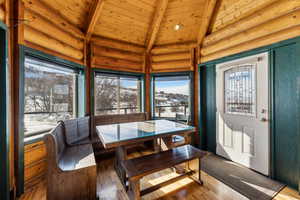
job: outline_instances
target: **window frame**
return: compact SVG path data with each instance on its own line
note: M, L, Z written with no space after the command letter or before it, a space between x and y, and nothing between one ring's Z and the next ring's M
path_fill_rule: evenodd
M9 109L8 104L10 97L9 98L8 88L10 85L8 84L9 80L8 69L8 27L0 20L0 54L1 80L0 78L2 89L0 90L1 96L1 117L0 126L1 130L0 139L0 160L1 162L0 171L2 175L0 179L0 186L1 184L0 193L0 199L7 200L11 199L10 198L10 159L9 155L10 145L10 130L8 124L9 119L9 115L8 111Z
M91 76L90 80L91 90L91 113L94 117L95 115L95 78L97 74L101 74L105 75L105 74L113 76L126 77L132 77L140 79L140 93L141 111L139 112L145 112L145 89L146 91L145 84L145 75L144 73L130 72L117 71L105 69L92 68L94 69L91 69Z
M65 69L74 71L79 74L76 77L76 89L75 87L76 93L76 117L84 116L86 111L85 98L85 67L82 65L53 56L32 48L24 46L20 46L21 50L20 63L21 70L20 68L20 118L20 135L23 135L22 139L23 139L25 144L29 144L41 140L41 136L50 131L48 130L40 131L31 134L25 135L24 131L25 127L24 121L25 99L25 59L27 56L37 60L51 64L57 65L61 68L65 68Z
M165 119L174 121L175 119L176 118L164 117L156 117L155 114L155 78L158 77L167 77L184 76L188 76L190 80L190 88L189 86L190 92L189 101L190 109L189 107L190 115L190 123L193 124L194 124L194 72L190 71L186 71L184 72L172 72L156 73L152 73L150 74L151 84L151 92L150 90L151 95L150 99L151 111L151 118L155 120L158 119Z

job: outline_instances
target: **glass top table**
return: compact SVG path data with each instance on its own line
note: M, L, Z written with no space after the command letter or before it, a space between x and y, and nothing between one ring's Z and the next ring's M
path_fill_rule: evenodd
M151 120L147 121L124 123L96 126L96 130L99 137L105 148L109 148L129 144L134 142L143 141L166 136L175 135L180 133L193 132L195 131L195 127L186 125L179 123L167 120Z

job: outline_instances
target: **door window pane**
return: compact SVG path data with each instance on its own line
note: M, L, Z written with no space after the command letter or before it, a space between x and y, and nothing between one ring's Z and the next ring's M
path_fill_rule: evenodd
M130 77L114 75L104 74L99 74L95 76L95 115L116 114L123 114L136 113L141 112L141 91L140 84L141 86L141 81L139 77Z
M234 114L249 115L254 116L256 113L256 78L255 65L244 65L242 66L238 66L228 70L224 72L225 84L225 112L229 114Z
M155 113L155 117L170 118L176 118L176 114L183 116L188 119L190 118L190 76L171 76L167 77L154 77L154 97Z
M49 130L55 126L59 120L70 119L76 117L76 86L78 73L71 70L65 69L61 66L51 64L29 57L25 57L25 102L24 115L25 135L29 136L30 135Z

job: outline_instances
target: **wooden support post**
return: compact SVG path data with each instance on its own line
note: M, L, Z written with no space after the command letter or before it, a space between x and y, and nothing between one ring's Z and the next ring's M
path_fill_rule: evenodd
M23 113L20 113L21 108L22 104L20 94L22 90L20 87L22 81L20 78L20 74L21 62L20 64L21 54L19 44L23 43L24 28L22 23L20 23L24 17L24 6L22 1L16 0L11 0L9 4L9 20L9 25L10 29L9 36L9 47L10 66L9 70L10 78L10 94L11 102L10 109L11 113L10 118L10 129L13 141L14 151L14 168L16 191L18 197L24 192L24 165L23 167L24 159L24 148L22 131L21 122L22 118L21 117Z
M196 131L194 139L194 144L197 145L199 144L199 114L198 110L199 112L198 106L199 108L199 72L198 68L199 56L199 47L193 49L195 57L194 55L193 67L194 65L194 84L193 82L194 88L194 100L193 98L194 104L194 124L196 128Z
M147 118L150 119L152 115L151 106L151 77L150 73L151 67L150 54L146 53L145 54L145 59L144 63L145 69L145 110L147 113Z
M91 53L89 45L85 39L84 53L84 57L85 71L85 76L86 84L85 82L86 89L85 87L86 103L86 115L88 115L92 117L91 114L92 113L91 110L91 64L92 66L91 59Z

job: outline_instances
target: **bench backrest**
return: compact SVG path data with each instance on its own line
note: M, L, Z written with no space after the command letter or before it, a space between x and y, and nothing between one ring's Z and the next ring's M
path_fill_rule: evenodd
M49 133L48 133L44 136L44 140L46 147L47 154L48 168L50 170L57 168L59 159L60 159L66 147L64 129L62 123L58 123L56 127Z
M90 134L90 117L88 116L86 117L82 117L74 119L68 120L63 121L63 125L65 129L66 141L67 144L70 145L74 145L79 142L85 139L89 138Z

